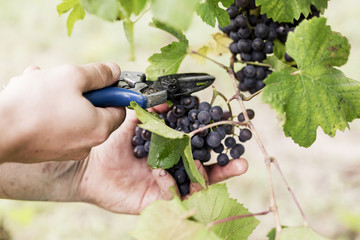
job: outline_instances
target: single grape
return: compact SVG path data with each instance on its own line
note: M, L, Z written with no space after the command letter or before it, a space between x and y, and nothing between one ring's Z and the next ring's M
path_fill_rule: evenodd
M145 129L143 129L141 136L145 141L149 141L151 138L152 133L149 131Z
M249 23L251 26L255 26L257 24L258 20L257 16L256 15L252 15L252 14L248 16Z
M209 111L211 107L210 103L203 101L205 102L201 102L198 107L199 112L202 111Z
M276 39L277 39L277 35L276 30L275 28L269 28L269 32L268 35L267 40L272 42L273 41Z
M190 190L190 184L186 182L185 183L178 185L179 190L181 195L184 196L189 194Z
M273 43L271 41L267 40L265 43L265 45L263 51L264 53L269 54L273 53Z
M252 48L251 44L251 40L247 39L241 39L237 42L237 46L240 52L243 53L247 53L251 52Z
M251 109L246 109L247 114L250 120L253 119L255 114L253 110ZM241 112L238 116L238 121L240 122L244 122L245 120L244 114L242 113Z
M238 87L240 91L244 91L242 92L248 91L248 88L246 87L244 82L241 82Z
M241 60L247 62L251 61L252 59L252 55L249 53L240 53Z
M244 83L245 85L248 89L256 86L256 79L252 77L253 78L247 77L246 76Z
M191 109L188 113L188 117L191 122L195 122L196 119L197 121L197 117L199 110L195 109Z
M229 111L224 111L222 116L221 119L222 120L226 120L230 119L231 115Z
M200 111L198 114L197 119L198 117L198 119L201 124L208 124L211 120L211 116L209 112L207 111Z
M221 138L222 139L220 135L217 131L212 131L214 132L211 132L207 135L206 140L207 145L213 148L214 148L220 145L221 142Z
M209 129L207 128L203 130L198 133L199 136L203 137L207 136L207 135L209 131ZM206 126L205 124L201 124L200 123L199 128Z
M224 127L226 134L232 134L233 129L233 125L229 124L225 124Z
M220 125L222 126L219 126L214 130L220 134L221 139L224 139L226 136L226 131L224 125Z
M244 145L238 144L236 144L230 151L230 156L234 159L238 158L243 154L245 150L243 146Z
M244 74L246 79L246 77L250 78L254 77L256 73L256 68L252 65L247 65L244 69Z
M218 146L214 148L213 149L214 152L216 153L220 153L224 151L224 146L221 142L219 145L220 146Z
M226 141L224 142L226 147L228 148L232 148L236 145L236 141L234 137L228 137L224 140Z
M224 166L228 164L229 160L229 158L226 154L222 153L220 154L219 154L217 158L217 162L220 166Z
M236 79L241 82L244 81L245 76L243 70L245 68L242 68L242 69L236 72Z
M186 172L182 170L178 169L180 170L176 170L173 175L174 178L177 183L177 184L181 184L185 183L185 182L187 178Z
M137 126L136 125L135 132L136 137L137 136L141 136L143 129L141 127Z
M192 137L191 140L191 145L197 148L199 148L203 147L204 143L204 139L201 137L197 135L196 135Z
M214 121L218 121L221 120L222 114L223 116L223 111L221 107L219 106L215 106L211 107L211 108L209 112L211 116Z
M173 110L172 108L173 114L176 116L174 117L179 117L177 118L184 116L186 110L185 110L184 106L180 105L174 105Z
M248 6L249 4L249 0L235 0L235 5L239 8L244 8Z
M255 88L256 91L258 91L265 87L265 83L261 80L257 80Z
M284 55L285 61L290 62L294 61L294 60L291 56L286 53L285 52L285 57Z
M143 145L144 144L144 140L141 136L137 136L135 135L132 139L132 144L134 147L139 145Z
M251 33L251 29L247 27L242 27L244 28L239 28L238 33L239 37L242 39L248 39L250 37Z
M146 156L147 154L146 150L145 149L144 145L139 145L135 146L135 147L133 151L135 156L135 157L140 158L142 158Z
M245 142L251 139L252 135L252 133L249 129L245 128L244 128L240 130L239 139L241 142Z
M260 67L256 67L256 71L255 78L258 79L264 79L265 75L265 69L263 67L259 66Z
M264 49L265 45L264 41L260 38L255 38L252 43L252 48L255 50L260 51Z
M181 98L180 103L180 104L184 106L185 109L193 109L195 107L196 103L195 97L191 96L185 96Z
M254 30L255 36L259 37L260 38L264 39L268 36L269 32L269 28L266 24L262 23L260 23L256 25Z
M247 20L245 16L243 15L238 15L235 19L235 25L240 28L241 27L246 27L247 25Z
M229 51L230 49L231 53L236 54L240 52L238 47L237 46L237 42L232 42L229 46Z
M239 34L238 36L237 31L231 31L229 35L230 38L235 42L239 41L240 39Z
M255 50L251 52L251 56L254 61L262 62L262 61L266 59L266 54L264 52L260 51L255 51Z
M277 34L281 36L286 36L288 31L288 27L289 28L287 24L281 24L277 27L276 32Z
M184 126L187 127L190 125L190 120L187 116L183 116L183 117L178 118L177 122L177 126L180 127Z
M199 128L200 122L197 120L194 121L194 122L189 125L189 130L192 131L193 131Z
M146 152L149 152L151 141L146 141L144 145L144 148Z
M191 153L193 154L193 158L201 161L203 159L206 157L207 152L205 148L198 148L200 149L196 149Z
M238 8L236 6L232 5L233 6L228 7L226 10L230 17L232 19L236 17L238 12Z
M170 110L167 114L167 120L171 123L176 123L177 122L177 118L174 114L172 110Z

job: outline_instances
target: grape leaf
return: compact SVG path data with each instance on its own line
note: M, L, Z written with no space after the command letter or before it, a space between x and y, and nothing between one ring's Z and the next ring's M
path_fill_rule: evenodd
M192 17L195 11L195 8L199 1L200 0L171 0L173 1L165 0L152 0L151 9L155 18L172 26L178 29L185 30L189 27L192 20Z
M250 214L247 209L240 204L234 199L230 198L226 185L224 184L216 184L212 185L206 190L201 191L194 194L184 201L184 205L189 209L196 207L197 211L193 217L195 220L205 224L224 218L241 215ZM232 240L247 239L259 223L259 221L254 217L246 217L214 225L211 229L222 239Z
M130 45L130 53L131 57L130 59L131 61L135 61L135 50L134 33L134 22L133 22L128 19L124 19L123 22L123 26L125 34L126 37Z
M197 13L201 18L204 22L213 27L215 27L216 21L217 20L220 26L224 27L225 26L230 24L230 18L228 14L223 8L219 7L219 2L221 2L224 7L228 7L235 2L231 0L205 0L204 2L199 4L197 7L196 11Z
M316 140L316 131L319 126L323 129L325 133L331 136L335 135L337 129L344 131L350 121L360 117L360 82L348 78L339 70L333 66L340 66L346 63L349 53L350 46L346 38L335 32L331 31L330 27L326 25L326 18L314 18L308 21L303 21L296 29L294 33L290 33L286 44L286 48L289 55L294 58L297 64L298 68L294 68L287 66L280 67L265 80L266 86L263 92L263 100L280 112L285 114L285 122L283 126L284 130L286 136L291 136L293 140L301 146L308 147Z
M119 4L118 0L105 0L107 1L99 0L80 0L80 2L82 6L87 12L95 15L103 19L108 21L112 21L114 20L118 17L119 9Z
M59 15L61 15L67 12L71 9L72 9L69 15L66 23L67 27L67 32L68 36L70 36L72 32L74 25L76 21L84 19L85 15L85 12L83 8L80 4L78 0L63 0L63 2L57 5L57 11Z
M328 238L325 238L319 235L307 227L289 227L282 229L280 236L280 240L291 240L295 239L300 240L310 240L308 239L315 240L325 240Z
M130 106L136 111L137 118L142 122L139 126L152 132L151 142L148 160L149 166L156 168L160 167L167 169L171 167L177 163L181 157L183 157L183 161L187 173L191 181L200 183L204 187L206 187L204 178L199 172L195 165L191 150L190 136L187 134L173 129L167 126L162 119L150 113L143 109L137 104L135 102L131 102Z
M126 16L130 18L131 14L139 15L144 8L145 8L147 1L148 0L117 0L120 4L122 6L120 6L123 10L123 14L125 11Z
M146 73L149 79L153 79L156 80L159 76L172 74L176 73L182 61L187 54L188 43L183 41L179 42L173 42L165 47L161 48L161 53L157 53L152 55L148 60L151 64L146 70Z
M293 22L294 19L298 20L302 12L306 18L311 11L309 6L314 5L318 9L323 9L327 8L328 0L256 0L256 4L257 6L261 5L261 14L267 14L267 17L272 18L276 22Z
M216 236L213 232L207 229L206 226L200 223L189 219L193 214L195 210L188 210L176 195L172 201L159 200L154 202L142 211L134 229L131 234L135 239L142 240L186 240L190 239L197 240L222 240Z

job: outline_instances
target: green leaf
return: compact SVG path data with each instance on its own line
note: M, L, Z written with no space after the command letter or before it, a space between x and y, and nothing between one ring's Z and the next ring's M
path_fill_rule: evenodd
M190 26L194 12L199 0L174 0L168 1L170 0L152 0L152 4L151 9L155 18L161 21L166 23L171 26L178 29L185 30Z
M307 227L289 227L282 229L280 236L280 240L294 240L292 239L301 240L310 240L308 239L315 240L325 240L328 238L325 238L319 235Z
M122 10L123 8L123 14L125 11L125 15L128 17L129 17L133 14L138 16L145 7L147 3L147 0L116 0L120 3Z
M206 187L204 178L199 172L195 165L191 150L190 136L187 134L173 129L167 126L162 119L150 113L143 109L137 104L135 102L131 102L131 106L136 112L137 118L142 122L139 126L152 132L151 143L148 159L149 166L156 168L160 167L164 169L168 169L177 163L182 156L186 171L191 181L200 183L204 188Z
M217 20L219 24L223 27L230 24L230 18L228 14L225 9L219 7L219 2L221 2L224 7L228 7L235 1L229 0L205 0L203 3L199 4L196 10L197 13L201 18L204 22L213 27L215 27L216 21Z
M273 43L274 43L274 50L273 48L274 54L275 56L280 59L284 59L285 53L286 51L285 44L283 44L280 40L276 39L275 39Z
M184 42L172 42L172 43L162 48L161 49L161 53L157 53L152 55L148 60L151 64L146 70L146 73L149 79L153 79L156 80L159 76L172 74L176 73L182 61L187 54L188 43Z
M130 45L130 53L131 57L130 59L131 61L135 61L135 51L134 34L134 22L133 22L128 19L124 19L123 22L123 26L125 34L126 37Z
M360 117L360 82L348 78L339 70L332 66L340 66L346 63L349 53L350 46L346 38L337 33L331 31L330 27L326 25L326 18L314 18L309 21L304 21L296 28L295 32L289 34L286 46L288 54L295 59L298 68L293 68L288 66L284 66L274 72L265 80L266 86L263 92L263 100L280 112L285 114L285 122L283 126L286 136L291 136L295 142L304 147L308 147L316 140L316 131L319 126L323 129L325 133L331 136L335 136L337 129L344 131L350 121Z
M99 0L80 0L80 2L82 6L87 12L95 15L103 19L108 21L112 21L116 19L118 17L119 13L119 4L118 0L105 0L107 1Z
M190 239L197 240L222 240L218 237L204 225L198 222L188 219L193 215L194 211L193 209L188 210L176 195L172 201L159 200L154 202L145 209L141 214L131 235L138 240L186 240Z
M306 18L311 11L310 8L313 4L317 9L323 9L327 8L328 0L256 0L256 4L257 6L261 5L261 14L267 14L267 17L272 18L276 22L293 22L294 19L298 20L302 12Z
M76 21L84 19L85 15L85 12L83 8L80 4L78 0L63 0L63 2L58 5L57 6L57 10L60 16L61 15L71 9L72 9L68 17L66 25L67 25L67 30L68 36L70 36L72 32L74 25Z
M153 17L153 21L150 24L150 26L155 27L162 30L167 32L174 36L181 42L188 43L188 41L186 37L181 30L179 30L175 28L164 22L162 22L154 18Z
M234 199L230 198L226 185L224 184L216 184L212 185L206 190L201 191L194 194L184 201L184 205L189 209L196 207L197 211L193 217L197 221L206 224L229 217L250 214L247 209L240 204ZM211 229L222 239L232 240L247 239L259 223L259 221L254 217L246 217L214 225Z

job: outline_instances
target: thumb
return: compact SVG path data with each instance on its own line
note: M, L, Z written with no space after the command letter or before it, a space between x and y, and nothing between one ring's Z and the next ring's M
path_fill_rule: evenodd
M98 123L97 127L101 129L102 134L106 135L104 136L103 137L104 141L108 138L110 134L118 128L124 121L126 115L126 111L124 107L108 107L106 108L96 108L96 110L98 114Z

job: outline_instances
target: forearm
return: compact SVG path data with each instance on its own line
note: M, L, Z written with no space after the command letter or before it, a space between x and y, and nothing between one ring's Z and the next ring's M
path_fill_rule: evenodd
M77 189L79 178L78 169L81 165L81 161L68 161L66 162L49 162L33 164L13 163L4 163L0 164L0 198L23 200L46 201L77 201Z

